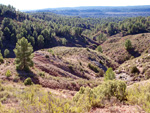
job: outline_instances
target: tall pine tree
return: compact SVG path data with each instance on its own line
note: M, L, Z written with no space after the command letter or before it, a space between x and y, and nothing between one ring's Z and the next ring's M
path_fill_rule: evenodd
M32 62L33 55L32 57L33 48L31 44L32 43L28 43L28 40L24 37L19 40L18 41L16 44L16 48L14 50L16 57L15 61L16 65L16 68L19 70L28 70L29 68L29 67L33 66L33 60Z

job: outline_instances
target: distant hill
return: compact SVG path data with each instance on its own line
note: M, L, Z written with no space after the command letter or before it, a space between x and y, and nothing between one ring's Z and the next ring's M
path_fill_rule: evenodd
M107 17L130 17L145 16L149 16L150 14L150 5L147 5L143 6L92 6L80 7L64 8L49 8L37 10L26 11L24 11L29 13L32 12L50 12L58 14L72 16L89 17L104 17L102 18Z

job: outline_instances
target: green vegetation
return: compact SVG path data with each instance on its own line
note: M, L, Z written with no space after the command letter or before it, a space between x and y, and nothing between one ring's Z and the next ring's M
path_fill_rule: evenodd
M101 46L99 45L96 49L97 51L102 53L103 51Z
M99 73L96 74L96 77L103 77L104 75L104 70L100 69L99 68Z
M103 42L107 40L109 35L114 35L118 33L122 33L124 35L132 34L143 33L149 32L149 25L150 17L141 17L129 18L127 19L122 17L104 18L86 18L70 17L57 15L49 12L40 13L42 12L30 13L23 13L19 11L16 11L14 7L10 6L0 5L1 16L4 17L0 25L1 29L0 34L0 47L6 49L6 48L10 50L11 53L11 49L5 46L3 46L4 43L8 43L13 46L15 45L17 41L23 37L24 37L30 42L33 47L34 50L39 49L56 46L59 45L65 45L67 46L71 44L72 45L84 46L89 47L86 45L93 44L94 44L85 37L87 37L98 42Z
M104 76L104 80L111 80L115 79L115 74L112 69L113 68L108 68Z
M136 66L132 66L134 67L131 67L131 73L139 73L140 72L138 68Z
M39 74L41 77L45 77L45 73L43 72L39 72Z
M31 55L33 51L33 49L31 43L28 43L27 39L25 39L24 37L19 40L18 41L16 45L16 48L14 50L16 57L15 61L16 63L16 68L20 70L28 70L29 68L29 67L33 66L32 57L32 55Z
M49 55L45 55L45 58L49 58Z
M142 86L137 85L126 90L127 85L124 81L115 80L115 78L127 80L127 84L131 84L135 80L150 79L149 62L149 49L150 47L148 42L150 29L150 17L143 17L125 18L121 17L113 18L85 18L64 16L51 13L52 12L36 12L24 13L15 10L15 8L11 6L0 5L0 63L1 75L5 75L6 80L8 84L2 81L0 85L0 113L18 113L22 112L24 113L28 112L33 113L39 112L40 113L83 113L90 112L91 109L98 107L108 107L117 104L118 101L121 105L125 103L141 106L146 112L150 112L150 85L148 82L146 85ZM15 70L13 61L14 53L16 54L15 62L17 71ZM73 94L69 92L65 96L60 94L69 91L67 90L73 90ZM49 92L53 89L50 88L57 89L61 89L63 90L55 90L55 95ZM120 65L127 60L129 60L128 64L124 65ZM138 57L142 54L146 55L140 59L134 57ZM33 55L33 51L36 51L35 57L32 62ZM68 46L72 48L62 47L54 47L57 46ZM35 67L31 68L34 60L35 61ZM32 83L40 83L43 87ZM73 100L69 97L66 96L71 94ZM73 98L74 92L79 90ZM113 59L111 61L106 55L107 55ZM128 80L126 75L131 75ZM132 65L137 63L137 67ZM133 35L139 33L142 33L135 36ZM5 58L5 62L4 63L3 54ZM43 49L45 48L52 48L50 49ZM14 105L12 109L11 104ZM106 74L104 71L107 69ZM104 55L100 54L104 52ZM135 62L131 61L135 59ZM113 67L108 69L107 67ZM95 76L92 76L94 72ZM13 82L19 82L17 83L11 83ZM43 88L48 86L49 88ZM67 89L64 92L63 89Z
M32 85L33 83L31 78L29 77L25 79L24 84L25 85Z
M100 107L108 106L103 102L109 100L113 97L115 97L119 100L122 101L126 100L127 93L126 92L126 86L125 82L121 81L114 80L112 81L108 81L104 82L100 85L92 89L88 87L84 88L85 87L81 87L78 93L77 92L73 99L76 103L78 107L82 107L82 109L86 110L84 111L89 111L91 108Z
M96 73L100 72L99 71L99 68L98 67L93 65L89 63L88 66L88 67Z
M128 94L127 99L129 104L134 105L139 105L148 113L150 112L150 106L149 108L150 104L150 84L148 83L143 84L145 85L137 84L134 85L130 88L129 88L128 92L127 90Z
M69 65L68 67L73 73L74 71L73 66L71 65Z
M9 57L10 53L11 52L7 49L5 49L4 53L4 57L7 58Z
M10 70L7 70L5 74L7 76L5 77L10 77L12 75Z
M125 45L126 50L128 50L132 49L132 44L130 40L126 40Z
M1 50L0 52L0 62L1 64L5 62L4 61L3 57L1 53Z

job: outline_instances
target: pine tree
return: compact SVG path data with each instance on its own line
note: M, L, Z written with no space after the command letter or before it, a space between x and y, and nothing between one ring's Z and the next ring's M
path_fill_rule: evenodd
M39 35L38 38L38 47L41 48L44 46L44 39L43 35Z
M10 51L7 49L5 49L4 52L4 56L5 58L9 57Z
M18 41L16 44L16 49L15 47L14 52L16 56L15 62L16 64L16 69L23 70L28 70L29 68L29 67L33 66L33 60L32 62L33 55L32 57L33 48L31 44L32 43L28 43L28 40L24 37L19 40Z
M132 44L130 40L126 40L125 45L126 50L128 50L132 49Z
M113 68L108 68L104 76L104 80L111 80L115 79L115 74L112 69Z

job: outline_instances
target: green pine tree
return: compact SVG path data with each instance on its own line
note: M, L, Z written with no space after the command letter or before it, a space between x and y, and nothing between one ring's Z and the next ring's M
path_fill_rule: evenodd
M4 56L5 58L9 57L10 53L11 52L7 49L5 49L4 52Z
M28 70L29 68L29 67L33 66L33 60L32 62L33 54L32 56L33 48L31 44L32 43L28 43L28 40L24 37L19 40L18 41L16 44L16 49L15 47L14 52L16 56L15 62L16 64L16 68L20 70Z
M111 80L115 79L115 74L112 69L113 68L108 68L104 76L104 79L107 80Z
M41 48L44 46L44 39L43 35L39 35L38 38L38 47Z
M125 45L126 50L128 50L132 49L132 44L130 40L126 40Z

